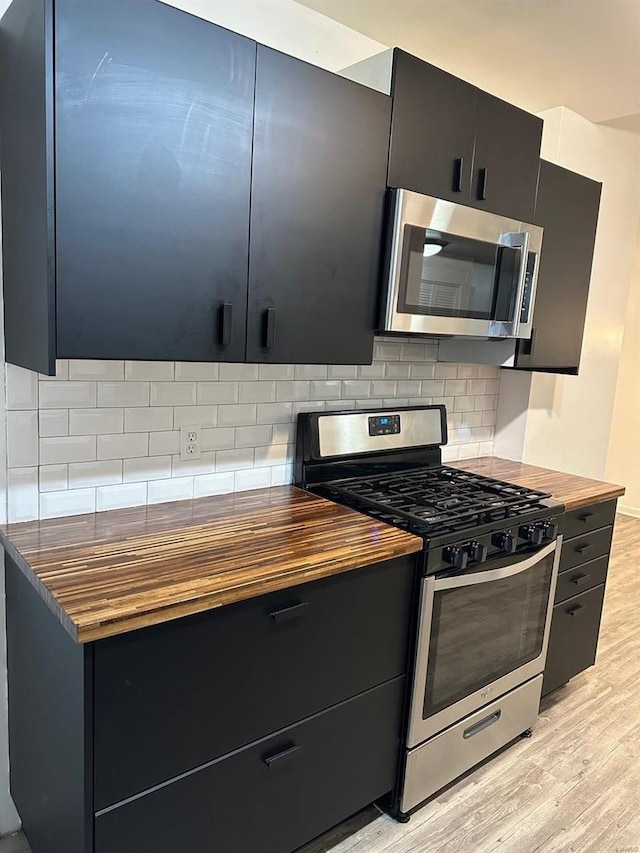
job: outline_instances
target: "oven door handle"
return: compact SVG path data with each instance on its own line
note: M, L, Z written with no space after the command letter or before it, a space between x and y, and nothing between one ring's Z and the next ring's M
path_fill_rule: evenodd
M460 575L446 578L436 579L434 588L436 592L444 590L476 585L514 576L532 568L557 549L557 539L531 556L512 565L506 566L498 569Z
M520 232L511 232L501 235L500 244L515 248L520 249L520 264L518 274L513 316L511 326L511 336L517 337L519 333L520 322L523 303L525 292L530 240L530 234L527 230Z

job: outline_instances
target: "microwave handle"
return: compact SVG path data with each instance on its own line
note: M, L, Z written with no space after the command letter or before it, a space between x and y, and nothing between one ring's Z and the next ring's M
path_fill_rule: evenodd
M521 314L525 293L527 269L529 251L530 233L526 231L522 232L512 232L503 234L500 240L501 244L520 250L520 264L518 272L516 295L514 306L514 312L511 325L513 329L511 333L513 337L518 337Z

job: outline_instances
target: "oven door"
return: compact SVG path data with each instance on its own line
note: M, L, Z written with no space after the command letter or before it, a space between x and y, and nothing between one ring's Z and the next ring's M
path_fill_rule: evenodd
M393 222L390 272L384 321L386 330L427 334L502 338L530 337L538 258L543 229L513 220L403 190L396 190L393 204Z
M445 573L425 578L422 583L417 654L411 705L408 746L413 747L543 671L545 663L562 536L537 550L494 559L469 572L453 575Z

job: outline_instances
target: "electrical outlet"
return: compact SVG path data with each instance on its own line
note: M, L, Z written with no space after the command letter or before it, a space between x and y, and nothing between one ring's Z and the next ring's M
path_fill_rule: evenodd
M201 426L183 426L180 430L180 457L181 461L186 461L194 459L199 459L201 456Z

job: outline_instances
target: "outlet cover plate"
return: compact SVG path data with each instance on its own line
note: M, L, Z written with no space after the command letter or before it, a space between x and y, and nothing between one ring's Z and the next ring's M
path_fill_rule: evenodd
M180 457L181 461L197 460L201 458L201 425L192 425L190 426L182 426L180 429Z

